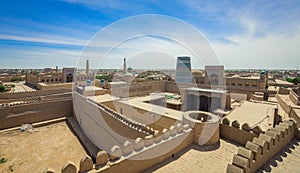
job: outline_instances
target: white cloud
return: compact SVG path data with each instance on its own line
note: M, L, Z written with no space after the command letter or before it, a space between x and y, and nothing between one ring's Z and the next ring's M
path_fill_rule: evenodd
M284 33L280 34L276 33L267 33L261 37L256 37L250 34L237 35L233 35L227 38L233 43L213 42L212 41L212 45L223 64L228 65L224 68L291 68L293 69L300 65L299 63L300 51L299 47L300 43L300 27L298 27L298 30L293 33L288 35Z
M86 41L84 40L76 39L68 37L57 36L49 35L44 35L39 37L35 37L21 36L4 34L0 34L0 39L5 40L21 41L28 42L44 43L53 44L71 45L83 46Z

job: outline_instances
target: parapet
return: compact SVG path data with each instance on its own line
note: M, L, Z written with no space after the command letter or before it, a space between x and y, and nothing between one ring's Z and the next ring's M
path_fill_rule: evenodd
M159 145L177 138L189 133L192 132L192 128L187 124L183 125L180 123L173 126L172 125L169 129L165 129L161 132L155 130L154 134L149 135L144 137L144 139L137 137L134 141L130 142L131 141L125 141L122 146L115 145L111 147L109 155L106 151L98 151L96 158L96 162L94 165L90 156L86 155L81 158L79 165L79 170L73 162L69 161L62 167L61 172L64 173L73 173L82 172L88 172L94 169L99 170L103 168L106 169L107 165L111 166L115 163L117 164L125 159L129 158L142 153L146 151L154 148ZM51 173L52 168L48 168L43 172ZM169 132L172 131L173 137Z
M264 133L260 133L258 137L254 137L252 141L248 141L244 147L239 147L237 154L234 154L232 164L228 164L226 172L230 173L237 172L246 173L251 172L255 172L262 166L272 157L280 151L284 147L292 141L295 136L295 123L291 120L287 120L289 121L284 121L277 125L275 127Z
M238 143L242 145L244 145L249 141L253 140L254 137L258 137L259 134L263 133L263 130L258 126L256 126L252 128L250 126L248 123L240 124L241 123L237 120L235 120L231 122L230 121L229 119L225 117L222 121L220 131L221 137L231 140Z

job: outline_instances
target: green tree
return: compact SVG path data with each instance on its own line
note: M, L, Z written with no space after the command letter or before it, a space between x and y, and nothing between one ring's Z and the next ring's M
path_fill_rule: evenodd
M13 82L17 81L21 81L22 79L18 77L12 77L10 81Z
M1 85L0 86L0 92L5 92L5 86Z
M13 88L15 87L15 84L13 84L9 85Z
M108 75L102 75L100 76L96 76L96 79L100 79L99 80L103 79L109 81L113 80L112 79L112 76Z

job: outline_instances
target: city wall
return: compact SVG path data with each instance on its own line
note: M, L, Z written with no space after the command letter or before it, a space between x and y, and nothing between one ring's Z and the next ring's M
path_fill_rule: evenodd
M110 153L103 151L98 151L96 158L96 162L94 165L91 157L87 156L83 156L78 167L72 162L67 162L62 168L62 173L66 173L89 172L104 172L108 173L121 172L132 172L134 173L141 172L153 166L162 162L167 159L175 156L179 152L187 147L193 143L193 136L192 129L187 125L182 125L172 126L168 129L164 129L162 133L156 133L152 135L147 136L143 139L139 137L132 142L126 141L120 145L115 145L110 148ZM50 168L46 168L45 172L52 169Z
M117 96L123 98L137 96L143 96L149 94L153 92L164 92L165 90L165 81L155 81L151 82L137 83L132 83L131 86L129 86L115 87L111 88L111 94L115 96Z
M235 172L244 173L253 173L257 171L261 167L270 159L284 148L288 144L294 139L295 135L296 128L295 127L295 123L291 120L286 120L263 134L262 132L258 137L255 137L252 141L248 141L244 147L240 147L237 152L233 157L232 163L227 165L227 173L237 173Z
M123 144L127 140L132 141L138 137L144 137L148 135L153 134L154 130L144 124L137 122L126 117L125 116L114 111L101 104L97 103L92 100L90 100L75 92L73 96L74 108L74 112L73 114L76 118L80 126L86 135L97 147L107 151L114 145L119 145ZM98 137L101 136L101 138Z
M73 83L58 83L52 84L38 83L36 87L37 87L38 90L46 90L61 89L70 89L70 91L73 87Z
M0 130L9 128L19 126L25 123L32 123L49 120L68 116L72 115L72 99L69 97L65 98L46 100L38 100L30 101L22 103L8 104L2 104L0 107Z
M147 125L152 128L156 130L162 131L165 128L167 128L171 126L172 125L176 124L176 120L175 119L164 116L161 115L156 113L147 111L131 105L117 101L112 101L110 102L106 102L102 104L107 105L108 105L108 107L112 108L118 112L121 113L129 118L138 122L140 122Z
M290 115L290 118L293 118L297 123L297 127L300 128L300 115L295 111L298 110L300 110L300 108L296 109L297 108L292 108ZM300 111L297 111L299 112L300 112Z
M248 141L252 141L252 139L259 136L259 134L263 132L259 126L257 126L251 129L251 127L246 123L242 125L236 120L232 122L231 122L226 118L225 117L222 121L222 122L220 125L220 134L221 138L224 138L235 142L241 145L245 145Z
M10 93L0 93L0 100L3 99L17 99L26 97L43 96L47 95L63 93L69 92L73 91L70 89L56 89L52 90L45 90L29 91L22 92Z
M300 105L300 98L298 94L297 94L292 90L290 90L289 95L289 97L294 104L296 105Z
M275 96L278 102L278 103L287 114L290 115L292 109L291 105L286 102L281 96L280 94L276 94L276 96Z

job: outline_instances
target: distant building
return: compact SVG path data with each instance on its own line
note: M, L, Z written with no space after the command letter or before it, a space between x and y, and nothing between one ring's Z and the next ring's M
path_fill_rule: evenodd
M206 78L205 79L205 83L206 85L210 85L212 87L222 87L226 84L225 83L224 66L218 65L214 66L205 66L205 74Z
M124 58L123 63L123 72L124 74L127 73L126 62L126 58Z
M176 70L176 74L175 79L176 83L192 83L192 77L191 68L191 64L190 57L178 57L177 60Z

